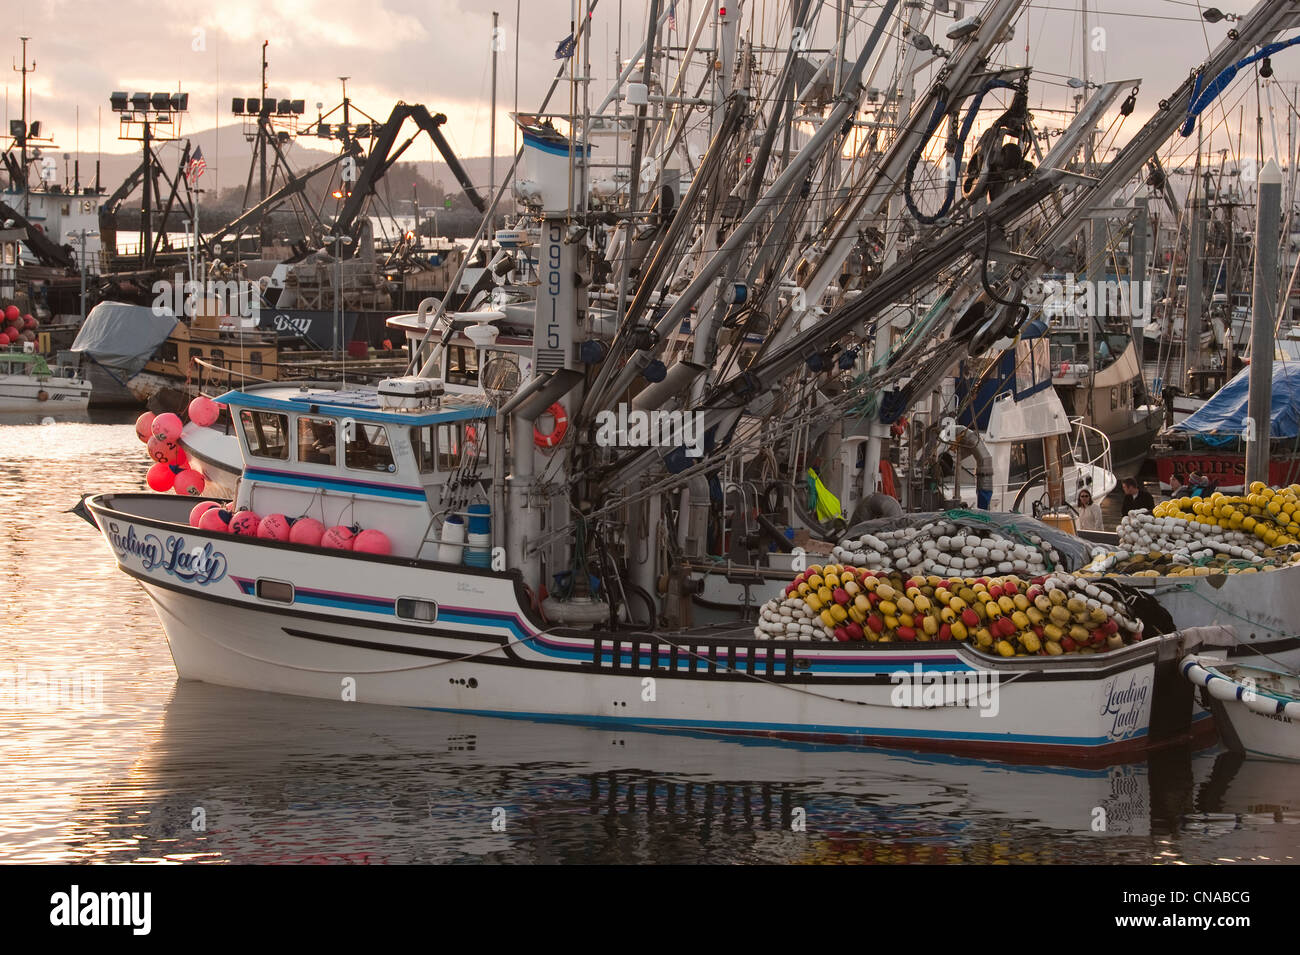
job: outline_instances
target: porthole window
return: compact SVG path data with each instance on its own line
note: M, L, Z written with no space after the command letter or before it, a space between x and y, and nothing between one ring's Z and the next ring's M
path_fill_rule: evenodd
M256 595L262 599L287 604L292 604L294 600L294 587L292 583L272 579L260 578L256 582Z
M406 597L399 597L396 601L395 609L397 618L423 623L432 623L436 621L438 608L436 602L422 599Z

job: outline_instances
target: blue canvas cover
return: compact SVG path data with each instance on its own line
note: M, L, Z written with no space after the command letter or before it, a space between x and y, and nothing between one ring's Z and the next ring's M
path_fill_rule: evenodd
M1249 368L1245 368L1213 396L1197 411L1182 422L1174 425L1172 430L1207 437L1237 437L1242 435L1248 407ZM1295 438L1300 432L1300 363L1276 360L1273 369L1270 432L1271 438Z

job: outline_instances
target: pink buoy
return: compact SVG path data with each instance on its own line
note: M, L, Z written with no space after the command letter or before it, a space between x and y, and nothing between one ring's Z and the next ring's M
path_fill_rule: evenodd
M198 527L201 518L207 511L219 506L217 501L201 501L192 508L189 517L189 522L191 526Z
M188 417L191 422L201 427L208 427L215 423L219 415L219 406L207 396L199 395L190 402L188 408Z
M5 308L3 315L4 319L11 322L18 319L21 314L20 309L15 305L10 305Z
M320 543L322 547L344 550L352 550L354 535L350 529L344 526L338 525L330 528L324 532Z
M199 529L211 533L226 533L229 529L229 522L232 516L230 512L218 507L210 509L203 514L198 525Z
M172 489L175 480L175 476L167 464L160 462L150 467L146 476L146 480L149 487L156 492L165 492Z
M31 316L24 317L23 326L23 331L33 331L38 328L39 324L38 320Z
M391 542L387 535L377 529L366 529L357 534L353 540L352 548L354 552L382 555L391 555Z
M177 446L172 462L173 465L183 469L189 466L188 457L183 447Z
M326 528L320 521L309 517L303 517L294 522L291 528L289 539L291 543L308 546L320 546Z
M179 446L173 442L162 439L155 435L147 441L147 451L150 457L157 462L164 464L173 464L176 460L176 455L179 450Z
M290 525L288 519L282 514L271 514L262 518L257 533L258 538L280 541L290 541Z
M153 412L146 411L138 417L135 426L136 434L141 442L147 443L152 436L152 426L155 416Z
M168 412L157 416L153 419L152 432L155 437L174 444L178 442L184 425L178 415Z
M232 534L254 537L258 536L259 527L261 519L253 511L245 510L237 512L230 522L229 529Z
M187 496L198 496L202 494L206 484L205 480L199 472L191 468L187 468L175 476L174 489L178 495Z

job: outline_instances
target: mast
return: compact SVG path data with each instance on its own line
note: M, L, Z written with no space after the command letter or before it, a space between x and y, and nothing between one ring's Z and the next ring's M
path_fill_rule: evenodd
M499 15L497 11L492 11L492 39L491 78L491 99L489 125L490 143L489 168L490 172L490 184L488 194L494 196L496 183L495 175L496 171L496 158L495 143L496 137L497 97L498 32Z
M1189 240L1187 267L1187 301L1185 321L1183 358L1184 362L1184 383L1190 383L1191 375L1199 369L1201 357L1202 304L1204 272L1202 261L1204 197L1201 181L1199 138L1198 153L1192 186L1193 194L1190 211Z
M1270 158L1258 180L1254 278L1252 300L1251 361L1249 378L1245 481L1247 486L1258 480L1268 483L1270 435L1272 375L1274 344L1273 334L1278 302L1278 240L1280 223L1282 183L1281 173L1275 161Z
M259 201L265 201L267 194L266 141L269 132L266 127L266 122L263 118L266 113L265 105L267 88L266 76L268 64L266 54L269 40L265 40L262 47L261 72L261 99L259 103L259 166L260 170L259 181Z
M24 217L30 217L30 203L28 178L27 141L30 128L28 121L28 102L26 76L30 72L34 72L36 65L34 60L29 68L27 63L26 52L29 37L24 36L20 38L22 45L22 67L13 67L14 71L21 72L21 116L22 130L20 137L23 201L23 211Z
M1087 0L1081 0L1081 8L1082 28L1080 32L1080 38L1082 79L1086 90L1090 81L1089 47L1088 8ZM1085 171L1090 169L1095 159L1094 138L1091 128L1085 141Z

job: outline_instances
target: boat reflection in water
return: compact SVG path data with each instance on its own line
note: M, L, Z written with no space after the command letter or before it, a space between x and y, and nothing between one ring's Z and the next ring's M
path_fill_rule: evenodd
M1210 759L1167 750L1147 764L1097 769L1015 766L960 758L540 724L292 698L181 681L167 706L159 734L125 778L84 792L70 854L85 860L163 859L198 862L386 863L480 861L525 862L957 862L1150 861L1163 853L1161 833L1177 832L1188 813L1194 835L1205 828L1196 817L1193 771L1209 772ZM1212 812L1229 804L1218 796ZM1233 851L1218 844L1204 852Z

